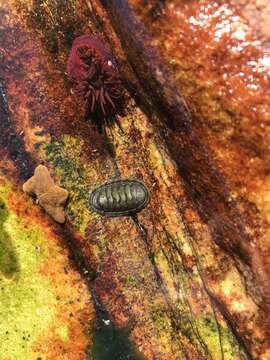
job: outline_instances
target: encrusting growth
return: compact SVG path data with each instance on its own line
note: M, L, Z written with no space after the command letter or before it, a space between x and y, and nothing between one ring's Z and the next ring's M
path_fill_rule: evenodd
M28 194L37 198L37 202L56 222L61 223L65 223L65 217L64 206L67 200L68 196L68 191L56 185L55 184L47 168L42 165L40 165L35 168L34 174L30 179L23 184L23 191Z

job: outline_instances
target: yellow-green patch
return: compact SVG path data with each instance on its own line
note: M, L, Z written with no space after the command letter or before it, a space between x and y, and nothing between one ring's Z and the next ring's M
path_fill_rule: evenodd
M82 141L78 138L68 137L70 136L64 136L62 140L52 142L46 145L45 150L45 154L46 160L50 161L54 167L55 173L61 180L61 185L69 191L69 201L66 210L70 219L81 233L84 234L87 225L89 220L89 212L87 209L87 201L89 194L89 188L87 182L87 176L85 167L80 160L81 153L83 145Z
M59 327L56 332L57 332L57 333L62 341L67 342L69 341L69 331L67 326L66 325L62 325L64 326Z
M213 358L216 359L232 360L237 359L241 351L230 330L225 323L219 323L219 329L214 318L209 316L209 317L202 318L197 321L197 327L199 331L200 335L203 339Z
M45 333L53 318L54 314L54 306L58 301L48 280L40 274L40 267L45 265L49 261L45 234L36 227L25 228L25 221L20 219L8 208L6 196L9 190L7 186L0 189L0 202L1 206L0 215L0 252L7 249L12 252L12 256L9 255L4 261L0 262L0 282L0 360L36 360L37 356L42 356L43 354L32 353L31 347L40 336ZM8 264L8 261L15 261L16 265L12 264ZM7 269L12 269L12 273L7 273Z

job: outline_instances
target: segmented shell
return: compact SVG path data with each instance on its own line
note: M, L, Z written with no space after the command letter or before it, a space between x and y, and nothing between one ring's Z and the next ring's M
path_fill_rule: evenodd
M138 212L148 205L149 199L149 193L145 185L141 182L137 180L130 180L116 180L108 182L95 189L91 194L90 199L90 206L92 210L103 215L114 217L115 216L120 216L131 215Z

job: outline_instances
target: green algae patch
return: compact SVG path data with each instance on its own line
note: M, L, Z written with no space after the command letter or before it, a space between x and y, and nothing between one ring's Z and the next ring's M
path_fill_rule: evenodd
M42 231L35 227L27 228L25 222L19 218L8 209L7 200L7 188L0 188L0 202L1 206L0 217L0 237L4 236L13 248L14 254L16 254L16 276L8 277L4 273L0 273L0 360L4 360L8 359L13 360L36 360L39 354L32 352L31 347L34 343L46 330L52 322L54 314L53 308L57 301L50 284L40 273L40 265L44 266L48 260L46 240ZM0 246L0 252L5 250L5 242L1 237Z
M53 141L45 146L45 158L53 165L55 173L61 180L61 186L62 186L69 191L69 201L66 210L69 218L80 232L84 235L89 219L89 212L87 208L87 200L89 196L89 188L87 185L87 176L85 168L80 158L82 152L83 142L79 138L75 138L68 136L64 136L62 140Z
M224 322L219 322L218 329L216 321L213 317L208 317L202 318L197 321L197 327L201 336L204 340L207 347L213 358L216 359L233 360L239 357L241 350L237 344L230 330Z
M65 135L61 138L47 143L44 148L44 158L52 165L55 175L59 180L61 186L69 191L69 199L65 211L69 220L84 238L88 238L87 230L88 230L89 221L99 217L88 209L89 195L91 191L98 180L100 174L97 174L97 164L88 164L83 160L84 152L84 142L80 137ZM101 262L108 244L108 238L105 231L99 227L98 232L99 243L91 245L91 252L93 256Z
M43 44L48 51L54 55L66 48L71 46L74 35L80 27L80 22L78 18L76 3L74 0L66 0L63 2L54 0L36 1L32 2L29 6L26 1L17 0L16 3L19 10L24 11L26 18L29 27L34 29L36 34L39 36Z
M12 243L11 239L9 235L5 230L4 225L7 219L8 219L9 213L5 203L0 196L0 277L5 277L3 278L10 279L16 277L19 273L19 265L15 249Z

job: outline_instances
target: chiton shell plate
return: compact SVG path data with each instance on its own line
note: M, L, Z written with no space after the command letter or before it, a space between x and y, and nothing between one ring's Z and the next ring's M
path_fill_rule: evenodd
M149 194L148 190L145 185L141 182L137 180L132 180L130 179L120 180L121 179L108 182L100 186L93 191L90 196L90 206L92 210L100 214L112 217L119 216L125 216L134 214L140 211L147 206L149 199Z

